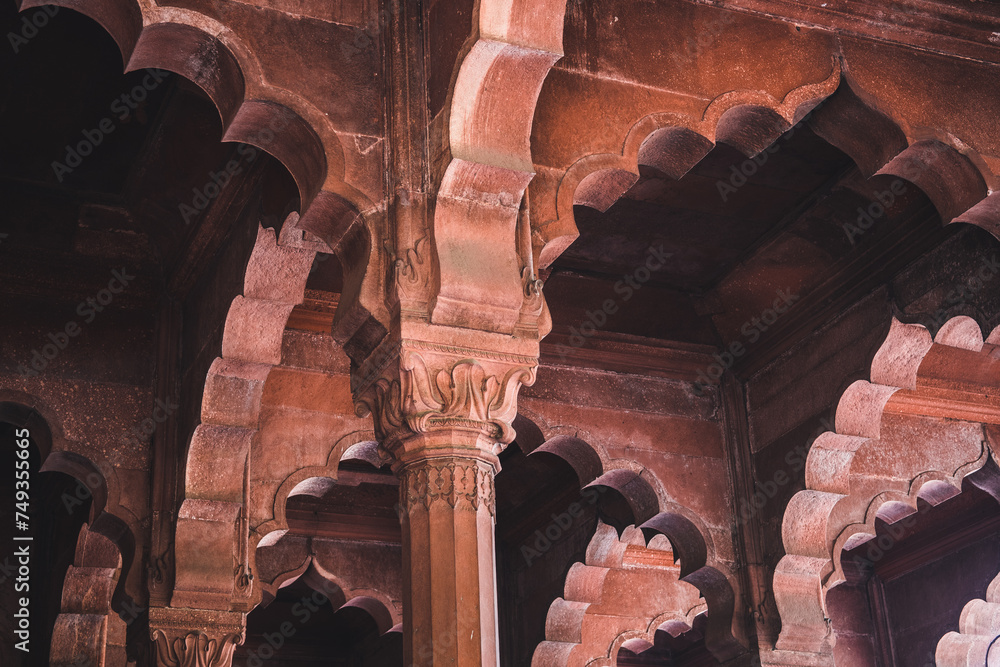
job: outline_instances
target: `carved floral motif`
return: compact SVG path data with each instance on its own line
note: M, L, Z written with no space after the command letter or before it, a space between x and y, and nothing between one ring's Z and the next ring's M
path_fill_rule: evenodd
M376 435L390 453L410 436L447 428L463 430L482 435L496 443L495 452L514 438L514 432L510 425L516 414L516 399L520 385L534 383L537 366L536 358L515 354L490 353L406 340L400 345L399 362L386 365L383 375L358 391L358 415L374 414Z
M494 475L490 468L473 460L426 460L408 466L401 472L401 496L405 507L410 508L421 504L428 511L435 502L445 502L454 509L470 509L475 512L482 506L487 508L492 516L495 512Z
M197 630L184 632L157 628L151 632L156 648L156 667L230 667L235 646L243 642L243 636L239 633L227 633L218 638L211 637L203 631Z

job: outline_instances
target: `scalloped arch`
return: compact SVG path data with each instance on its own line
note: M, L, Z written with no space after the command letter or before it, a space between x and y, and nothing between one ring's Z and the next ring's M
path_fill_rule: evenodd
M67 439L57 412L44 401L28 393L5 389L0 391L0 418L19 426L26 426L42 435L39 443L41 458L40 472L59 472L75 479L87 488L92 498L89 520L90 530L112 541L121 552L123 563L123 573L115 593L115 603L120 606L123 600L144 600L141 572L131 567L137 548L143 548L140 520L130 509L120 504L121 484L114 467L106 460L93 461L90 457L78 452L74 441Z
M981 157L956 137L926 132L908 137L899 123L862 101L841 76L840 64L835 62L832 74L825 81L796 88L780 101L755 91L733 91L713 99L700 120L669 112L651 114L637 121L629 130L620 154L604 153L581 157L565 171L548 191L535 194L546 201L532 206L555 217L534 223L533 242L538 266L545 269L578 237L573 211L574 205L585 205L604 212L638 180L640 165L653 167L674 179L680 179L719 142L729 143L749 157L763 150L794 124L804 119L821 138L850 156L866 177L894 177L908 180L928 196L945 223L962 222L979 226L1000 239L1000 193L990 191L1000 184Z
M712 604L701 597L697 585L685 580L676 564L638 565L626 562L633 549L671 552L670 545L654 547L652 539L647 543L642 531L632 526L626 529L620 539L614 527L601 523L587 548L585 562L572 565L566 579L564 596L555 600L550 607L546 621L545 641L538 645L532 659L532 667L577 667L615 664L618 651L627 641L641 640L651 645L656 629L665 623L691 625L695 616L707 612L710 625L713 611ZM724 661L743 653L745 649L729 636L729 641L721 641L710 629L705 644L718 659Z
M540 416L523 409L520 415L524 426L530 426L546 439L544 443L532 450L528 456L548 455L560 458L574 469L582 488L604 486L614 489L623 496L631 509L635 522L651 541L657 533L666 536L680 560L680 580L695 586L705 598L711 613L706 638L712 652L728 659L746 651L732 635L735 599L733 583L735 578L730 569L716 558L714 545L710 533L699 517L688 509L669 500L660 480L634 461L611 459L600 446L589 443L577 429L547 426Z
M670 504L659 480L639 463L624 459L611 459L601 447L582 439L575 430L557 428L538 431L550 436L542 444L531 451L527 456L551 455L560 459L572 467L577 476L581 489L593 486L603 486L614 489L625 499L631 510L635 522L640 523L656 514L661 508ZM571 430L574 435L567 435Z
M533 238L537 264L541 269L549 266L579 235L572 210L574 205L583 204L605 211L638 180L640 164L654 166L674 178L680 178L704 157L718 141L725 141L740 150L756 154L838 88L841 78L840 62L833 59L831 73L826 80L802 86L791 91L780 101L760 91L733 91L720 95L711 101L700 118L668 112L650 114L634 123L624 138L621 154L605 153L584 156L573 163L559 179L554 191L543 195L554 200L540 208L553 211L556 219L534 223Z
M255 517L254 523L261 522L254 529L251 538L253 550L260 546L271 546L287 532L288 527L285 509L290 495L301 485L310 481L321 479L336 483L341 461L357 457L358 447L364 448L375 440L374 432L370 430L359 430L343 435L334 445L327 456L325 464L302 467L289 474L273 491L273 509L271 518Z
M675 612L667 612L652 619L645 631L639 630L630 630L622 632L612 643L608 657L592 665L606 665L612 667L617 664L617 658L619 650L624 648L634 653L638 653L654 647L655 643L655 635L657 631L664 631L672 637L676 637L693 629L697 618L707 619L707 606L703 603L690 609L686 614L682 615Z
M938 667L988 667L1000 660L1000 582L1000 574L989 584L985 599L970 600L964 607L961 613L958 632L949 632L940 639L936 648L935 661Z
M308 210L314 199L324 190L346 198L359 210L371 209L371 201L342 182L346 171L344 150L337 133L327 116L307 100L293 92L268 84L253 53L236 34L216 20L192 10L172 7L159 7L129 0L22 0L20 10L51 4L75 10L97 22L119 46L126 72L153 67L168 70L189 79L206 93L218 110L223 126L223 140L248 143L268 152L284 165L298 186L303 211Z
M266 598L273 599L278 590L300 579L313 590L327 597L335 610L346 607L353 607L361 609L368 613L376 624L380 635L391 631L402 623L402 611L399 604L382 591L364 586L354 586L349 582L324 567L318 560L316 555L309 553L303 553L303 560L292 569L278 574L269 581L260 582Z
M826 592L844 579L840 555L874 536L877 516L893 522L916 510L918 497L934 505L960 492L962 479L985 466L997 450L996 428L1000 421L1000 402L996 398L1000 380L1000 362L993 356L1000 333L996 329L984 340L978 325L970 318L958 317L948 321L933 339L923 326L892 322L887 338L871 362L871 382L857 381L843 394L837 408L835 431L825 433L816 440L806 460L806 489L794 495L785 510L782 533L786 554L775 569L773 589L783 626L775 649L814 654L817 664L833 665L832 646L835 641L826 610Z
M117 643L125 641L125 621L113 613L128 615L134 612L135 606L123 606L121 597L124 571L118 569L124 564L118 546L84 523L77 536L73 559L66 572L62 587L63 591L59 614L55 621L52 634L50 661L56 664L64 664L76 659L87 658L93 663L104 662L108 651L114 652L122 663L126 661L126 647ZM120 634L114 639L110 636L117 625Z

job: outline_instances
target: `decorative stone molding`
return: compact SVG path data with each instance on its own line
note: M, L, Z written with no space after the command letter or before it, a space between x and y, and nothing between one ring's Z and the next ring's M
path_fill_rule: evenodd
M401 251L400 256L391 255L395 284L400 301L426 300L430 277L430 269L427 265L427 235L415 240L413 247Z
M49 659L49 663L58 667L78 664L81 658L89 660L89 664L96 666L112 664L114 659L125 659L124 645L114 645L111 624L121 621L112 609L112 600L121 570L121 558L117 548L110 540L92 530L85 523L78 537L73 563L68 567L62 586L62 600L60 612L54 624Z
M373 415L376 435L386 455L398 461L409 459L414 448L425 448L428 444L423 436L446 431L454 441L449 445L480 447L494 455L515 438L511 424L516 416L516 399L519 387L534 383L537 366L537 343L533 344L535 354L492 352L414 340L404 340L391 348L375 379L355 390L358 417Z
M231 664L233 653L237 644L242 643L242 636L230 633L218 638L214 638L201 631L190 631L184 634L180 631L171 633L156 629L152 634L156 645L156 663L158 667L225 667Z
M481 507L487 508L491 516L495 516L494 474L492 468L485 464L467 459L432 459L413 463L405 467L401 473L401 497L407 508L422 504L428 511L435 502L445 501L452 509L477 511Z
M560 165L534 164L538 174L528 186L535 267L544 272L579 235L572 207L582 205L605 211L638 181L640 166L655 168L675 179L680 179L722 141L750 156L757 154L809 113L806 122L819 136L851 157L866 178L876 174L904 178L925 193L946 223L963 222L979 226L997 237L1000 233L996 216L1000 201L985 157L951 136L909 136L901 125L861 99L874 99L870 93L852 90L842 75L840 62L834 61L828 78L789 90L780 100L765 91L734 90L715 97L699 115L666 110L647 114L628 126L621 124L611 136L620 136L620 152L593 151L585 148L593 136L581 135L579 153L561 154ZM570 113L551 113L566 106L556 87L537 104L544 120L536 132L557 137L567 131L566 124L582 122ZM545 141L534 143L536 154L546 154ZM560 132L552 132L549 123L558 123ZM606 135L609 129L603 125L600 131Z
M230 667L236 645L243 643L245 636L245 615L241 613L223 612L208 612L190 609L152 608L150 612L150 636L154 643L156 667Z

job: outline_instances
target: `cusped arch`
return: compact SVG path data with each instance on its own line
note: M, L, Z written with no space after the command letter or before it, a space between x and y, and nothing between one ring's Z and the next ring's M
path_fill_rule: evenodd
M43 4L53 4L78 11L100 24L119 46L126 72L147 68L163 69L185 77L206 93L218 110L224 131L223 141L237 141L251 144L269 153L285 166L297 184L303 209L307 209L322 190L327 189L347 196L349 189L337 184L344 179L345 160L343 147L329 119L307 100L291 92L268 84L253 53L232 30L210 17L192 10L143 5L132 0L57 0L52 3L27 0L20 5L22 10ZM354 206L368 209L359 193L352 193Z
M694 629L695 625L707 619L707 606L703 603L691 608L685 615L677 612L666 612L652 619L645 630L631 630L623 632L615 639L611 646L609 657L591 664L595 666L600 665L607 667L614 667L617 663L616 659L621 649L625 649L633 653L638 654L655 647L655 632L662 631L675 638Z
M521 449L530 456L555 456L571 467L577 476L581 490L598 487L613 489L625 500L631 513L631 521L639 526L662 511L683 515L703 535L710 535L705 526L696 515L672 500L658 477L639 463L628 459L614 459L593 438L587 439L588 435L573 427L549 425L542 416L521 406L516 426L529 434L530 445ZM710 538L706 538L709 552L715 554Z
M253 586L253 557L261 533L251 531L250 484L250 453L259 425L264 386L271 369L280 362L283 334L291 310L303 300L306 284L316 253L331 250L341 253L346 245L357 252L355 257L367 267L367 253L371 252L367 228L354 208L337 196L322 191L304 215L291 214L278 235L273 229L258 227L258 237L245 270L243 294L236 297L230 306L223 331L222 353L209 368L202 400L201 420L190 440L185 471L185 494L178 517L175 544L176 575L172 606L252 606L261 594ZM198 555L207 548L237 552L237 577L233 576L233 565L222 559L210 563ZM211 545L206 545L201 535L205 521L215 524ZM308 240L306 222L322 233L321 241ZM370 315L361 307L349 306L347 313L364 312L356 321L369 321Z
M17 0L18 10L23 12L29 9L50 5L71 9L87 16L99 24L113 39L121 52L123 64L127 62L138 41L143 28L143 16L140 4L132 0Z
M997 202L989 191L997 185L997 179L980 156L955 137L945 133L925 131L912 135L904 131L901 120L894 119L863 100L861 95L845 82L806 121L816 134L851 158L865 178L893 177L905 180L919 188L930 200L945 224L963 222L980 226L999 238Z
M577 432L572 435L560 433L561 429L549 429L550 437L530 452L529 456L555 456L571 467L576 474L581 489L600 487L613 489L625 500L631 513L631 522L639 524L656 514L664 504L668 503L665 492L658 479L641 465L633 461L622 459L611 459L603 449L581 438Z
M344 607L360 608L370 615L377 627L380 635L389 632L402 623L402 611L397 592L380 590L364 582L355 582L335 572L333 562L324 562L322 554L314 553L307 540L294 543L286 538L272 546L282 551L270 568L262 572L261 588L264 594L262 600L266 603L274 599L279 589L301 580L312 589L328 598L334 610Z
M105 460L95 461L76 451L73 442L66 439L64 430L56 412L39 398L19 391L0 390L0 419L19 427L28 428L40 451L41 459L40 472L58 472L76 480L81 491L87 493L81 497L64 498L63 502L78 502L90 497L91 505L87 520L89 531L111 541L118 550L122 560L122 573L114 590L113 607L118 611L145 599L142 568L132 568L136 553L141 551L144 545L136 540L146 533L141 529L141 520L135 513L121 504L121 483L113 465Z
M124 627L126 621L115 615L113 611L124 615L129 621L134 620L134 607L123 607L121 599L115 600L115 592L120 590L122 559L115 544L84 524L79 533L72 563L68 567L63 583L60 610L54 625L51 645L50 662L58 664L68 664L82 657L90 660L91 664L103 664L110 657L124 663L126 658L125 638Z
M538 222L534 223L533 240L538 267L548 267L578 235L573 215L574 205L585 205L604 212L638 180L640 166L653 167L675 180L681 178L720 141L733 146L750 157L760 152L794 124L804 119L816 134L849 156L866 178L899 178L913 184L927 196L946 224L960 222L978 225L1000 239L1000 194L990 193L998 182L982 158L957 138L939 133L910 136L893 119L866 103L840 76L839 65L826 81L797 88L780 101L751 91L727 93L712 101L701 120L674 113L654 113L636 122L629 131L620 154L603 153L583 156L558 177L558 183L545 182L532 203Z
M49 406L30 394L18 390L0 389L0 420L22 428L28 428L44 462L52 451L63 451L67 449L66 440L55 413Z
M531 451L530 456L556 456L572 467L582 488L604 487L614 489L626 502L631 512L631 519L652 542L658 535L665 536L678 559L680 580L694 586L706 600L709 616L706 639L709 648L719 659L729 659L747 651L731 634L735 607L734 576L729 567L717 559L710 532L697 515L688 509L669 500L659 480L642 466L632 461L611 459L603 449L584 440L577 430L536 425L541 419L522 410L522 418L550 437L545 442ZM622 541L629 534L633 539L636 529L627 527L622 530ZM564 646L555 651L561 655L569 649ZM608 527L602 520L600 526Z
M871 364L871 381L857 381L847 389L837 407L835 430L819 436L806 458L806 488L792 497L785 511L782 532L786 554L775 569L774 594L783 623L776 650L812 654L819 664L832 665L833 636L826 608L826 592L845 579L840 560L843 549L854 547L875 535L875 519L897 520L916 510L918 497L934 505L959 492L963 478L985 467L997 449L997 427L1000 423L1000 405L996 398L1000 380L1000 362L995 357L1000 331L995 330L984 340L978 325L969 317L955 317L944 325L933 339L923 326L893 321L888 336Z
M365 610L375 621L381 635L391 631L394 626L402 623L402 611L398 602L394 600L386 593L370 587L362 586L354 586L323 566L315 556L311 565L304 575L306 581L314 588L327 584L331 584L343 591L345 600L343 606L355 607Z
M961 613L958 632L949 632L939 640L935 654L936 667L988 667L995 664L1000 664L1000 602L1000 574L989 585L985 599L972 600L965 605Z
M789 92L781 101L759 91L732 91L719 96L709 103L700 119L683 114L664 112L647 115L632 125L623 141L621 153L601 153L580 157L560 175L556 184L545 184L535 195L541 202L531 204L538 220L533 223L533 241L536 264L541 268L548 267L579 235L573 212L574 205L586 205L604 212L638 180L640 166L654 167L673 178L680 178L704 157L719 142L729 143L749 156L759 153L836 89L842 80L839 63L833 60L831 74L824 81L804 85Z
M363 461L377 467L383 462L378 452L374 432L370 430L361 430L346 434L337 440L326 456L324 461L315 465L298 468L287 476L279 485L265 492L268 497L273 499L271 516L253 516L254 529L251 541L255 548L273 546L288 530L286 511L288 498L298 494L320 495L337 483L340 463L347 460Z
M221 356L214 360L209 370L202 399L201 421L191 437L186 461L184 498L179 512L175 541L176 576L173 605L198 607L203 604L229 606L234 595L249 596L248 577L233 579L233 565L220 559L213 563L199 556L206 547L227 554L237 545L240 560L245 566L249 558L247 500L250 449L258 428L264 385L271 368L281 362L281 338L290 312L303 299L306 281L316 252L314 248L295 246L293 225L284 225L280 241L273 229L258 227L258 236L245 272L243 294L233 299L224 325ZM211 544L204 544L204 521L214 524Z
M680 565L680 580L693 585L705 601L708 615L705 633L706 646L721 662L737 656L747 650L733 637L732 630L735 608L734 577L727 567L715 559L714 550L704 537L710 533L702 526L696 525L697 518L684 508L676 507L660 513L640 526L651 542L656 534L666 536Z
M482 0L475 5L473 33L449 90L442 150L446 157L433 213L437 276L432 321L446 325L473 326L512 334L526 298L521 276L524 268L533 280L530 257L521 257L521 266L513 257L493 251L497 247L516 248L519 204L534 174L530 142L532 122L541 87L553 64L561 57L565 0ZM489 203L478 208L475 234L469 235L468 201Z
M620 537L612 526L601 523L588 546L584 562L574 564L567 575L563 596L552 603L546 620L545 641L538 645L532 659L532 667L577 667L614 664L619 649L628 642L640 642L651 645L656 629L665 624L691 626L694 617L707 611L710 619L712 612L695 585L683 580L669 543L661 537L654 537L647 542L642 531L633 526L626 529ZM736 645L725 649L712 639L706 638L707 647L721 660L726 660L746 650Z

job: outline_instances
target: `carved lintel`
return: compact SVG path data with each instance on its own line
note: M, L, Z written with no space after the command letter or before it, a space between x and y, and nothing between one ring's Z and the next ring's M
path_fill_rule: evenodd
M464 441L449 443L456 446L471 445L496 455L515 436L511 424L516 415L516 399L520 386L534 383L537 366L537 355L479 350L404 339L395 349L399 354L387 364L381 364L378 376L355 387L358 416L373 415L376 435L387 454L398 461L405 460L420 437L447 431L453 439Z
M150 636L154 643L156 667L231 667L235 647L243 642L245 637L245 615L241 613L187 609L161 608L150 608Z

